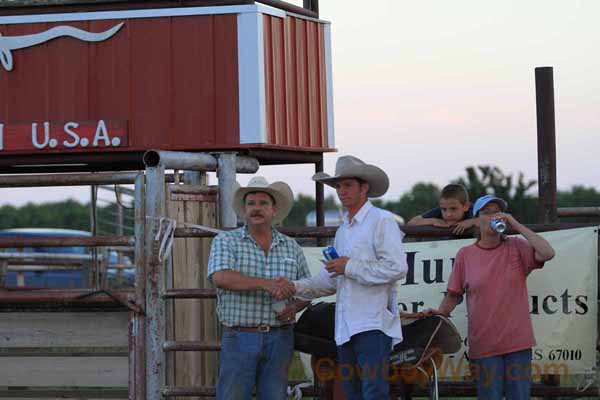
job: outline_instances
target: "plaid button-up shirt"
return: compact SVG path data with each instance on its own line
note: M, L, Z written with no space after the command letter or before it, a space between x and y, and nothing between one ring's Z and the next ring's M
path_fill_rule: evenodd
M293 281L311 276L303 253L299 245L292 239L273 229L272 233L273 237L271 246L267 255L252 237L246 224L244 227L221 233L213 239L208 265L208 276L210 280L215 272L223 270L231 270L239 272L247 276L271 279L281 276ZM217 288L217 310L220 322L226 326L257 326L261 325L278 326L283 325L276 318L276 313L272 306L277 300L266 291L242 291L236 292Z

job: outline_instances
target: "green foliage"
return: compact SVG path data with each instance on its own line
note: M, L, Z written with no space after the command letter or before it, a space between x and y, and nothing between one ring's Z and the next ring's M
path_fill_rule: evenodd
M117 234L117 224L118 206L114 202L103 207L98 207L97 212L98 230L98 234L102 235ZM134 210L131 208L123 208L123 235L132 235L133 233Z
M537 207L538 203L537 198L528 193L537 183L535 180L525 180L523 173L519 172L516 183L512 175L508 175L501 171L500 168L493 166L481 166L473 167L471 166L466 168L466 177L461 177L452 182L463 185L467 189L471 201L475 201L479 197L486 194L493 194L506 200L509 205L509 211L520 221L526 223L535 223L537 219Z
M374 200L373 203L377 206L390 211L403 217L405 221L407 221L414 216L422 213L437 206L440 193L440 189L435 184L419 182L414 185L409 192L405 193L396 201L390 201Z
M82 204L74 200L70 199L65 201L39 204L29 203L21 207L15 207L11 205L0 206L0 229L21 228L58 228L90 231L90 204ZM117 234L116 223L117 205L110 204L106 206L98 208L98 234L103 235ZM132 234L133 209L124 209L124 217L125 227L123 234Z
M520 221L526 223L537 223L538 198L530 191L536 184L536 180L527 180L521 172L515 178L502 172L498 167L488 166L466 167L465 174L452 182L466 186L472 201L483 194L494 194L507 200L509 204L509 210ZM0 229L31 227L62 228L90 231L90 205L79 203L73 199L60 202L37 204L29 203L20 207L10 205L0 206ZM419 182L396 200L373 200L374 204L402 216L407 221L411 218L437 206L441 188L432 183ZM600 207L600 191L590 187L577 185L566 191L557 191L557 207ZM296 197L290 214L283 223L287 226L305 226L306 215L315 209L315 201L313 197L301 194ZM117 234L115 224L117 209L114 203L98 209L99 234ZM124 209L125 235L134 233L126 226L132 226L133 216L133 209ZM325 210L335 210L340 209L334 196L330 195L325 200ZM589 217L561 219L561 222L598 222L599 218Z
M570 191L557 191L557 203L558 207L596 207L600 206L600 192L595 190L594 188L587 188L581 185L574 185Z
M587 188L581 185L574 185L570 191L557 191L557 207L600 207L600 191L590 187ZM579 217L575 218L561 218L561 222L598 222L600 219L596 217Z
M15 207L10 205L0 206L0 229L32 227L61 228L68 229L89 230L89 226L90 214L88 205L84 205L74 200L71 199L61 202L38 204L29 203L21 207Z
M293 227L305 226L306 216L312 211L316 210L316 202L314 198L310 196L299 194L296 198L290 213L283 223L286 226L295 226ZM334 196L330 195L325 198L324 205L324 210L335 210L339 208L335 200Z

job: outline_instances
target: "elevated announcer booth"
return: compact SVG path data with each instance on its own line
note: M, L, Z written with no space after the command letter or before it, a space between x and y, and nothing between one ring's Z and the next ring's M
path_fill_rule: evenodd
M80 246L126 248L135 253L136 288L112 290L102 283L101 267L92 266L89 288L51 290L5 289L2 277L8 265L0 260L0 398L126 398L138 400L190 396L213 396L219 335L215 314L215 292L206 279L206 261L214 228L234 227L237 219L230 205L237 173L255 173L260 165L307 163L322 171L324 152L334 151L330 25L318 18L318 0L305 0L302 7L277 0L147 0L0 0L0 188L37 186L134 184L135 206L134 235L95 236L95 217L91 217L93 237L77 238L0 239L0 248ZM323 225L323 186L316 184L317 223ZM207 186L206 171L217 171L219 187ZM184 184L171 171L185 170Z
M277 1L268 1L269 5L251 1L35 1L4 1L0 10L0 173L36 171L35 165L58 164L55 170L108 170L141 168L142 154L149 149L188 151L234 150L242 154L251 154L268 163L314 161L314 156L334 148L332 96L330 25L313 17L316 12ZM19 4L36 6L6 7Z

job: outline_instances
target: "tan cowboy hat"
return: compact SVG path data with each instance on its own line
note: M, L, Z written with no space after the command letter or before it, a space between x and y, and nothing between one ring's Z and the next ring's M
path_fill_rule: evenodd
M338 180L345 178L359 178L369 183L369 188L368 197L373 198L379 197L383 195L387 192L389 185L389 180L387 174L381 169L373 165L367 164L355 157L351 156L343 156L338 158L335 169L335 175L331 176L322 172L313 175L312 180L335 187Z
M245 219L244 198L246 194L254 192L265 192L272 196L275 200L275 205L277 209L273 219L273 223L279 223L288 215L291 210L293 203L293 193L289 185L283 182L279 181L269 184L265 178L260 176L254 176L248 183L247 187L241 187L236 183L236 188L233 197L233 208L236 213L241 219Z

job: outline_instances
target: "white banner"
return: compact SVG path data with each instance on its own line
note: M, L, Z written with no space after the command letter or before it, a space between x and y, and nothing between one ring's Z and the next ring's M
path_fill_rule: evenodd
M556 256L541 269L534 271L528 278L530 309L537 345L533 350L532 371L535 377L544 374L567 375L582 374L591 371L596 362L597 313L598 227L591 227L541 233L555 248ZM405 280L397 285L401 309L411 312L417 312L429 307L437 308L444 296L455 255L460 248L472 244L473 239L404 243L409 265L409 272ZM463 337L463 349L455 355L445 359L439 374L445 379L457 378L468 374L468 363L464 355L467 351L466 340L467 333L466 302L464 301L454 310L451 319ZM312 275L316 274L323 267L319 260L323 258L320 248L304 248ZM335 301L334 295L324 301Z

